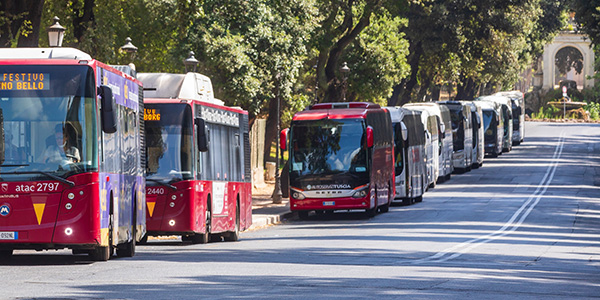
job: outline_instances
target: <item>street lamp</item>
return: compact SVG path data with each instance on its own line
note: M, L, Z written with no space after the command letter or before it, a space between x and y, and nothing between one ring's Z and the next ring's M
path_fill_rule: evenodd
M192 72L196 72L196 68L199 63L199 62L194 56L195 53L193 51L189 51L188 56L183 62L185 66L186 73L191 71Z
M52 25L47 29L49 41L49 46L52 47L61 47L62 45L63 40L64 36L65 28L59 24L59 18L56 16L53 18L54 24Z
M138 50L138 47L134 46L131 42L132 41L130 37L128 37L127 36L125 45L121 46L120 49L124 52L125 52L129 54L130 63L128 64L131 69L131 74L129 75L135 76L136 72L136 68L133 62L133 61Z
M346 102L346 98L347 82L348 73L350 72L350 68L347 66L347 62L344 62L342 68L341 66L340 71L343 75L343 85L342 90L343 102Z
M279 162L280 144L280 130L281 132L280 125L280 89L279 87L281 74L280 74L279 70L276 75L276 94L277 108L277 112L276 123L277 121L276 130L277 141L276 154L275 184L274 191L272 197L274 204L281 204L283 195L282 196L281 184L281 180L279 171L279 167L280 161Z
M319 103L318 102L318 91L319 87L318 76L318 62L317 60L317 64L314 65L313 68L315 71L315 83L314 96L314 100L313 104Z

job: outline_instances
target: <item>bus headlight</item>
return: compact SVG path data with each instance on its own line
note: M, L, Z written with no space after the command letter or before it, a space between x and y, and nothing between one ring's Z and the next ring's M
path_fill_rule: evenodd
M365 188L355 191L352 196L354 198L363 198L367 196L368 187L365 187Z
M300 192L293 192L292 196L293 198L298 200L302 200L306 198L304 194Z
M300 191L295 189L291 189L292 193L292 198L296 199L297 200L302 200L306 198L306 196Z

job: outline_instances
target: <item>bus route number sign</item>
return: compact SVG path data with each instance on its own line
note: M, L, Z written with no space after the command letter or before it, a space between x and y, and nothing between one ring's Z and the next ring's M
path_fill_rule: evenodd
M160 110L156 109L144 109L144 121L160 121L161 119Z
M47 73L0 73L0 91L14 91L37 90L50 90L50 75Z

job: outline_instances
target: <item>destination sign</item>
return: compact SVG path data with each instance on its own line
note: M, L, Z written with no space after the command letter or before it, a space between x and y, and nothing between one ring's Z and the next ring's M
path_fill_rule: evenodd
M0 90L5 91L33 90L50 90L50 83L49 81L50 77L49 73L0 73Z
M159 109L144 109L144 121L159 121L161 120L161 116L160 111Z
M207 122L212 123L222 124L228 126L239 127L239 117L237 113L232 112L218 109L210 107L202 106L200 111L201 117L203 117Z

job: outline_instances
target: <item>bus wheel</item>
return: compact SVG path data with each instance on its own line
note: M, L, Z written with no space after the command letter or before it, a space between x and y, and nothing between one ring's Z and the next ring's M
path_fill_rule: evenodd
M205 244L209 242L210 241L211 221L211 212L210 207L208 204L207 207L205 215L205 232L199 234L197 233L192 236L192 243L196 244L200 243L201 244Z
M417 202L422 202L423 200L423 196L421 195L419 196L414 199L416 203Z
M402 198L402 205L411 205L413 202L413 198L407 197L406 198Z
M146 244L148 240L148 234L146 233L139 242L138 244Z
M238 204L236 208L236 213L235 228L233 232L229 232L228 234L224 235L224 240L227 241L238 241L239 239L240 225L240 220L239 201Z
M118 245L117 248L116 252L118 257L132 257L135 255L136 239L136 228L135 223L134 221L132 232L132 237L131 241Z
M8 249L10 250L0 250L0 260L7 260L11 259L13 253L13 249Z
M298 211L298 215L301 220L307 220L309 215L309 211Z
M376 216L378 209L378 208L376 205L375 207L368 209L365 210L365 214L367 218L372 218Z
M89 252L90 259L93 261L108 261L113 254L114 250L114 248L112 245L113 218L113 217L112 213L109 217L109 226L108 231L109 241L109 245L107 246L98 246Z

